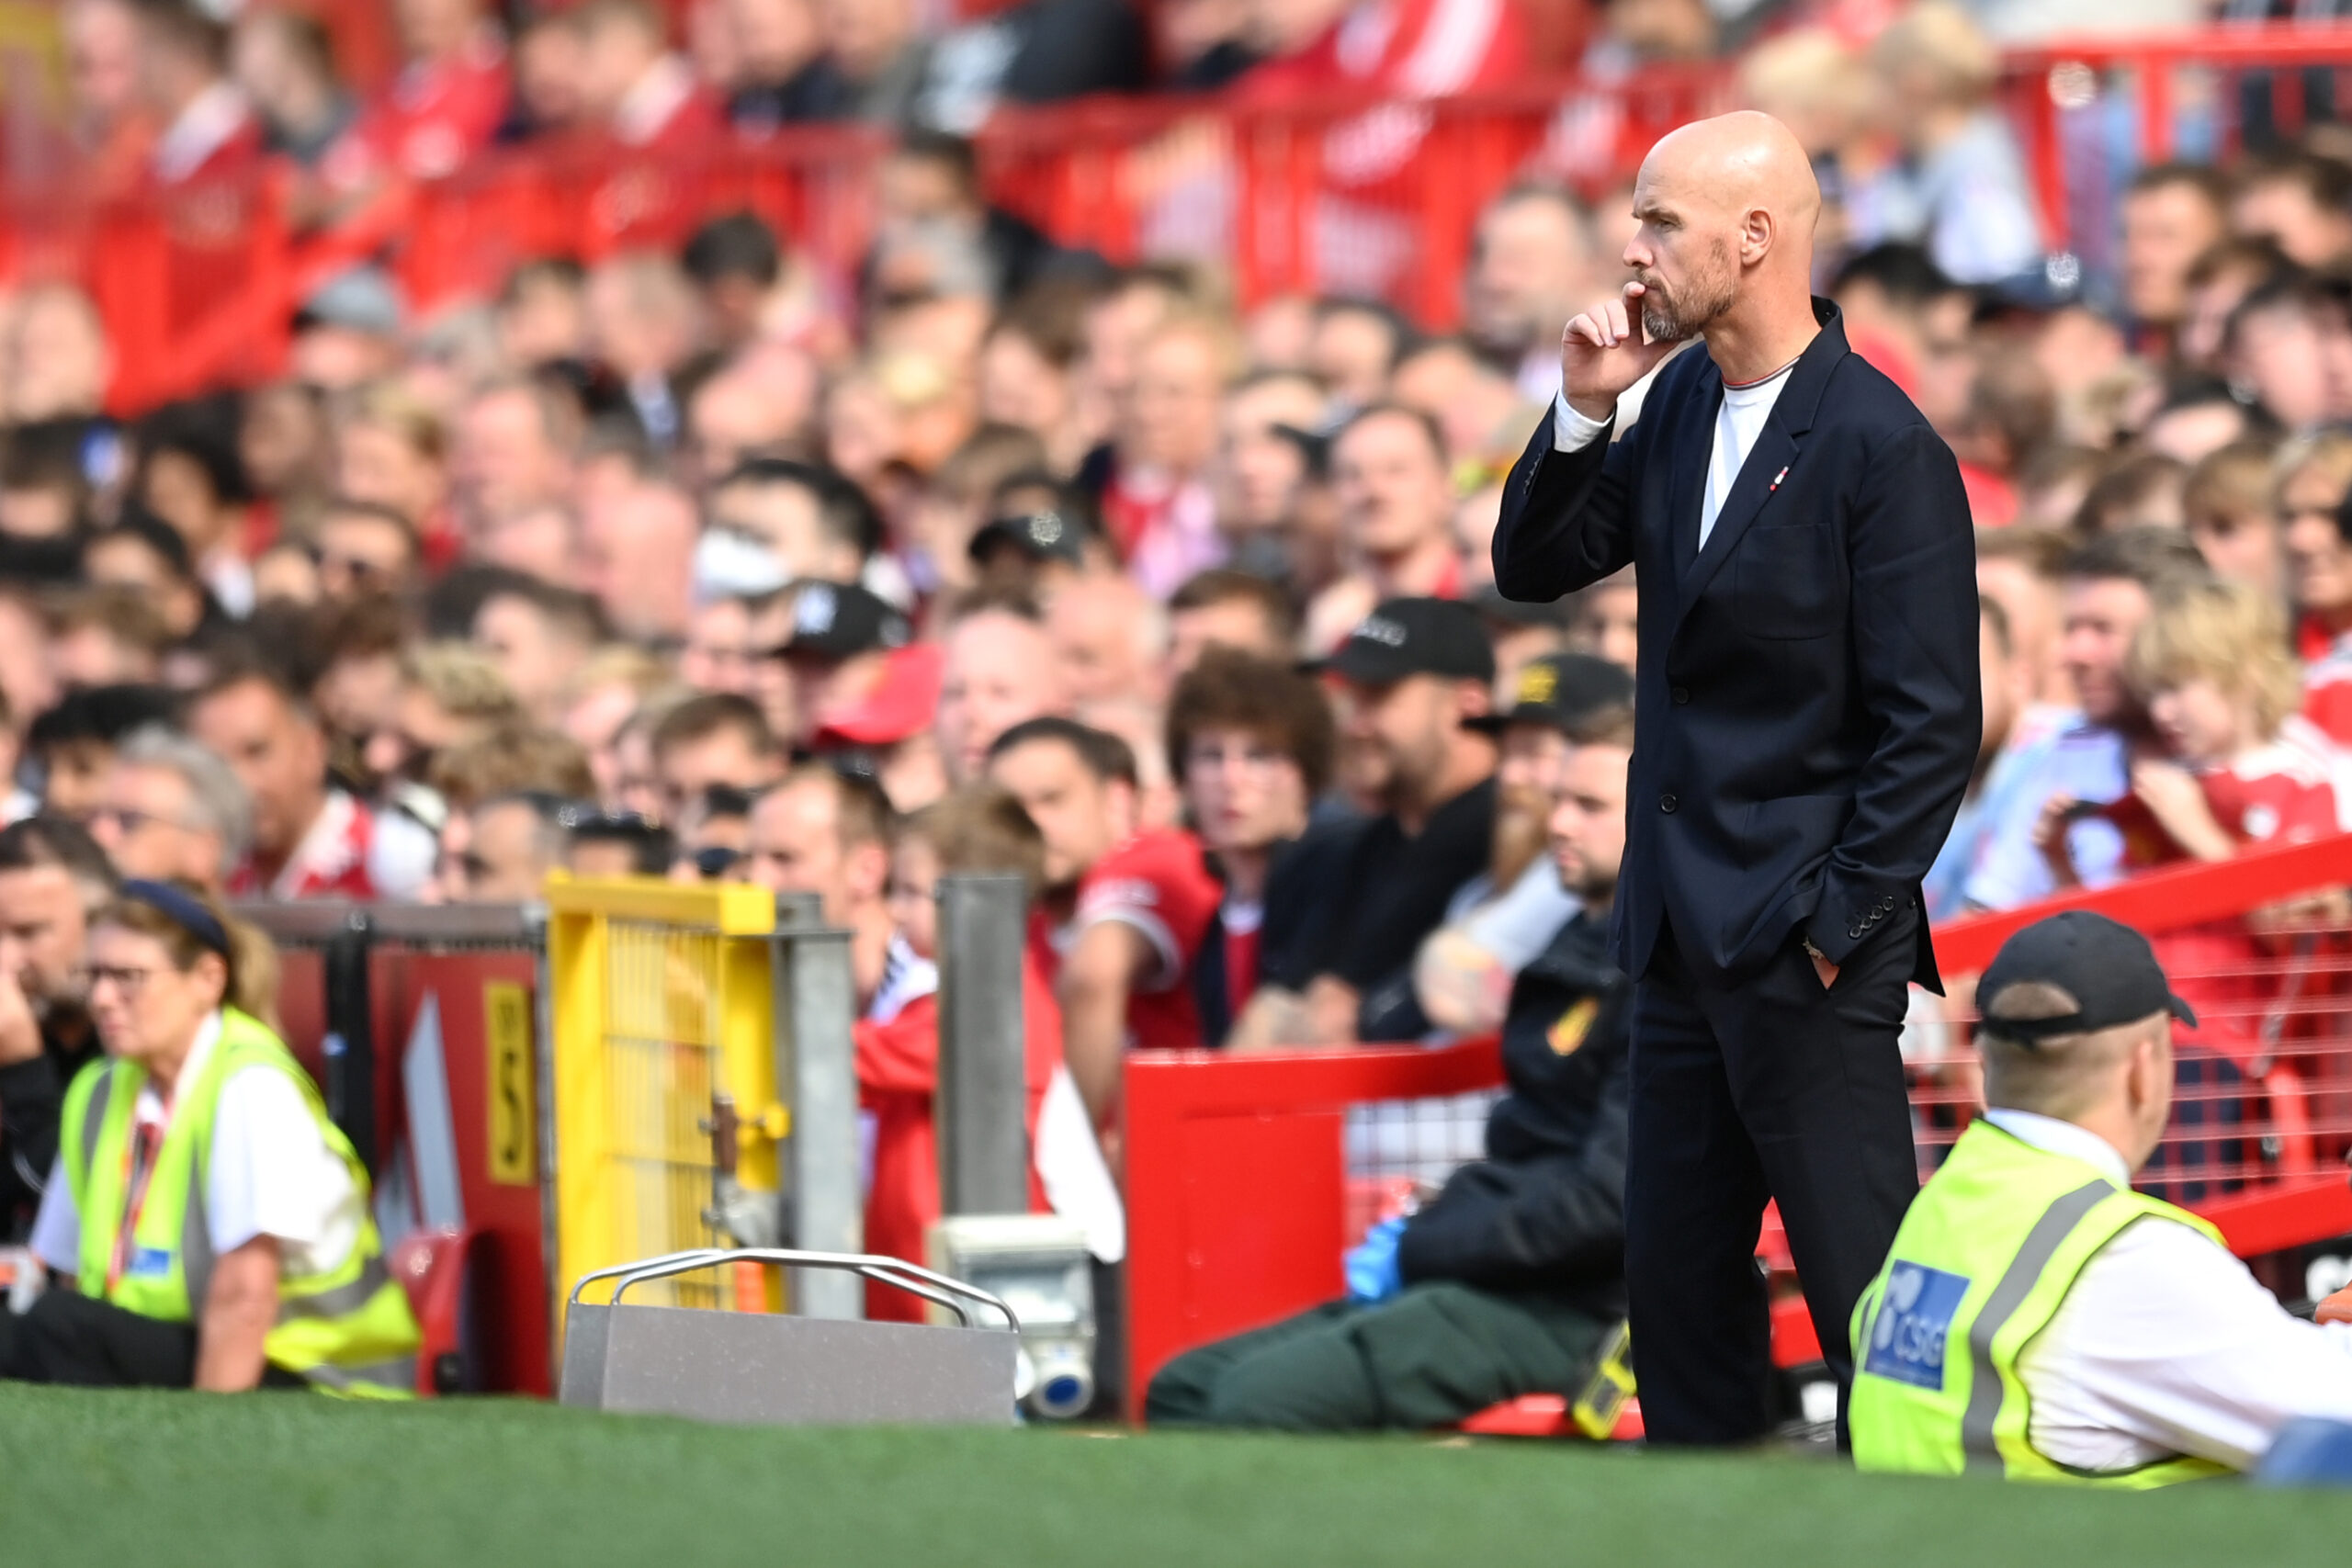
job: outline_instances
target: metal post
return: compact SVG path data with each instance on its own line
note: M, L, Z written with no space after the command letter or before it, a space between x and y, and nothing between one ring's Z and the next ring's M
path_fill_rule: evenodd
M856 1005L847 931L802 927L779 933L773 944L777 1084L790 1095L789 1148L784 1172L790 1208L790 1246L805 1250L855 1253L863 1249L854 1025ZM863 1281L854 1274L804 1269L794 1271L790 1288L793 1311L808 1317L855 1320L863 1317Z
M366 910L353 909L342 928L327 939L322 954L325 1026L324 1097L330 1117L349 1140L357 1157L372 1177L379 1174L375 1096L375 1060L369 964L373 935L370 919Z
M941 976L938 1092L935 1100L943 1204L945 1215L1026 1213L1028 1206L1023 968L1025 932L1023 881L1013 874L955 874L939 879L937 894Z

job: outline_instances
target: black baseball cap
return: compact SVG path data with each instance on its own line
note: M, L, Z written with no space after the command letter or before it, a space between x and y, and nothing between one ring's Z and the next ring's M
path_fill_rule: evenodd
M2148 941L2133 929L2088 910L2071 910L2035 922L2009 937L1980 978L1977 995L1982 1028L2032 1047L2047 1038L2109 1029L2164 1012L2194 1028L2198 1020L2188 1005L2174 995ZM2078 1000L2077 1011L2057 1017L2018 1020L1993 1017L2000 994L2013 985L2039 982L2059 987Z
M1056 558L1075 566L1084 565L1084 529L1058 512L1048 510L996 518L978 530L970 542L967 552L973 561L984 561L1001 547L1015 547L1035 564Z
M1511 725L1536 723L1568 733L1599 709L1633 704L1634 694L1634 677L1621 667L1587 653L1566 652L1544 655L1530 660L1519 672L1509 710L1466 718L1463 727L1494 734Z
M813 581L800 585L794 601L790 637L776 652L786 655L805 655L838 660L905 646L911 638L911 626L905 615L867 589L856 584Z
M1385 600L1351 631L1337 651L1314 668L1364 685L1387 685L1414 675L1491 682L1495 674L1494 656L1476 614L1463 604L1427 596Z

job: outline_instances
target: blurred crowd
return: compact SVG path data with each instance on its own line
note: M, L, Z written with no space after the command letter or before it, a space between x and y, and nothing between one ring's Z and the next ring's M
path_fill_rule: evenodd
M853 944L872 1093L928 1091L923 1047L892 1057L935 986L931 885L945 870L1018 870L1035 889L1033 1114L1111 1129L1123 1050L1419 1038L1494 1028L1521 974L1578 912L1549 841L1578 740L1630 702L1636 584L1626 575L1551 605L1503 601L1487 559L1502 481L1556 387L1561 323L1621 282L1624 192L1587 200L1551 151L1479 214L1455 331L1432 333L1377 299L1279 296L1242 307L1211 266L1106 265L992 206L951 100L985 54L1008 96L1065 51L1091 63L1038 97L1104 85L1089 26L1136 26L1118 0L1031 0L978 30L922 31L902 1L723 0L700 7L682 54L639 0L588 0L497 38L465 0L401 0L407 69L379 101L345 93L310 22L255 8L233 25L158 1L75 0L69 13L90 149L162 175L233 155L290 159L330 207L390 163L429 173L499 139L865 116L900 128L876 183L882 220L845 310L786 233L742 211L711 216L677 250L531 260L493 298L419 319L372 267L334 277L302 302L285 378L113 418L104 409L117 343L73 287L21 288L0 315L0 770L16 830L0 834L0 942L37 955L107 874L181 880L237 899L529 900L550 872L744 881L819 897ZM1822 278L1856 348L1904 386L1962 459L1979 530L1986 724L1978 776L1928 893L1937 919L2334 829L2352 812L2352 169L2328 125L2230 163L2143 167L2119 192L2110 268L2043 253L2035 201L1994 93L1990 15L1929 2L1860 41L1824 28L1781 29L1744 55L1740 93L1799 130L1828 193ZM1357 61L1347 8L1184 3L1152 12L1179 85L1204 85L1262 55ZM1589 46L1627 59L1717 47L1720 6L1618 0ZM52 1053L76 1048L74 963L59 955L15 964ZM1295 12L1282 46L1247 29ZM1432 28L1454 0L1398 11ZM2224 958L2261 938L2208 932Z

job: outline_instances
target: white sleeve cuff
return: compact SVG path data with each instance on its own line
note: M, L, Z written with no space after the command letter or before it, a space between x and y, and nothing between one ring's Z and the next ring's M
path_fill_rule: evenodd
M1588 446L1609 427L1609 421L1590 419L1569 405L1563 391L1555 394L1554 410L1555 450L1561 453L1571 453Z

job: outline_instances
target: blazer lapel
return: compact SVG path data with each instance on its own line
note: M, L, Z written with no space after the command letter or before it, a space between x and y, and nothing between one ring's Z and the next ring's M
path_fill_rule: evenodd
M1732 486L1705 545L1684 575L1678 615L1685 615L1700 597L1771 494L1798 459L1801 435L1810 430L1830 375L1849 350L1836 306L1817 297L1814 302L1821 331L1804 352ZM1709 426L1698 436L1697 445L1680 449L1699 454L1694 487L1703 487L1706 468L1712 457L1712 412Z
M1706 479L1707 456L1712 450L1713 429L1722 400L1722 378L1711 360L1704 364L1681 405L1672 440L1662 450L1702 454L1698 462L1684 461L1674 464L1668 481L1668 517L1669 554L1678 585L1688 578L1698 552L1698 531Z

